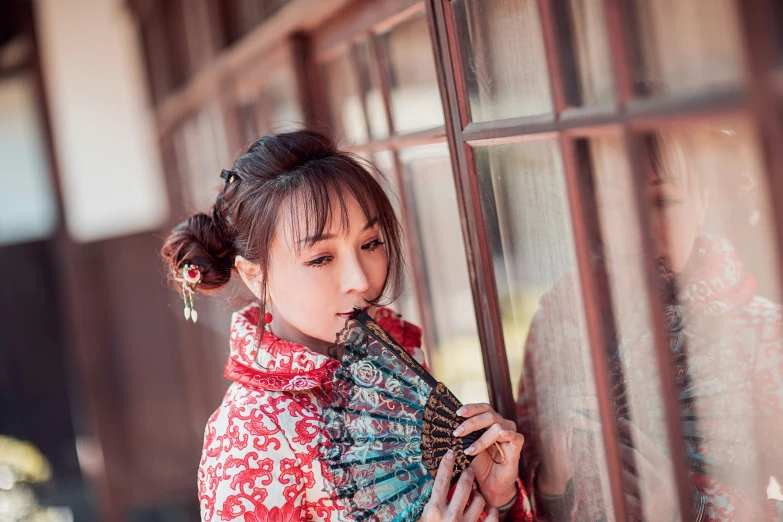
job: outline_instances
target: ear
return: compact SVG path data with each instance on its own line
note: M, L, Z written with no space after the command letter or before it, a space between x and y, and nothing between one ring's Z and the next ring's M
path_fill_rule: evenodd
M241 278L245 284L247 286L257 299L261 300L260 292L261 286L261 278L262 276L259 264L251 262L243 257L238 255L235 260L235 266Z

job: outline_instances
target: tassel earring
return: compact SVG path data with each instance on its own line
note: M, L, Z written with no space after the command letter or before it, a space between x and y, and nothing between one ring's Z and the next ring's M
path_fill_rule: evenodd
M194 297L196 286L202 279L202 275L198 266L189 264L185 264L182 270L182 293L184 304L184 315L186 320L192 320L195 324L198 318L198 314L194 307Z

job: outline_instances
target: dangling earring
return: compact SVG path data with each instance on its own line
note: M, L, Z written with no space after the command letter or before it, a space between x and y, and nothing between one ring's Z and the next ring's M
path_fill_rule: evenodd
M184 304L184 315L186 320L191 319L195 324L198 318L198 314L194 307L194 301L193 297L195 293L196 285L202 280L202 274L198 266L189 264L185 264L182 270L182 293Z

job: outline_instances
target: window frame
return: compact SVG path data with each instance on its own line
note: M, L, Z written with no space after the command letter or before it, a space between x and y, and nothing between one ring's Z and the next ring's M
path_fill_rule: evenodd
M589 259L588 234L598 226L595 199L589 199L592 176L580 168L578 147L581 139L610 131L621 136L634 181L638 217L644 232L650 225L643 204L644 175L639 169L641 153L632 133L673 122L742 114L758 124L772 201L783 199L783 174L783 149L774 145L783 143L783 124L779 115L783 98L779 37L773 0L753 2L735 1L743 35L746 86L704 93L637 99L631 77L636 57L632 53L629 0L603 0L614 84L615 103L593 107L573 107L567 102L572 99L564 69L570 57L558 25L557 8L565 5L557 0L537 0L554 107L552 114L472 123L451 0L427 0L427 8L433 23L433 42L439 57L439 73L458 196L468 224L465 228L474 292L484 304L476 309L493 404L503 416L514 418L514 403L496 288L473 155L474 147L519 142L544 136L558 140L563 160L579 274L586 314L589 341L598 398L615 518L625 520L621 467L617 447L617 432L610 406L610 381L603 341L608 333L597 312L597 295L601 281L593 275ZM669 447L674 463L679 508L684 521L691 519L690 488L674 387L662 386ZM659 376L663 382L673 382L661 313L651 313ZM778 253L783 252L783 207L777 205L774 216ZM656 282L652 260L644 265L646 289L653 290ZM662 310L656 291L649 291L651 310ZM650 241L645 242L645 252L651 252Z

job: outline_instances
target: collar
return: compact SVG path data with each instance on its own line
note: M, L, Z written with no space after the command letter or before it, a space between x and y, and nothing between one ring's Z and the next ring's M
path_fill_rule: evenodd
M337 361L326 356L315 352L300 344L283 340L263 328L261 317L261 308L259 303L253 303L232 314L230 341L230 355L225 367L224 375L231 380L252 386L269 390L294 391L302 391L321 387L329 379Z
M736 250L727 239L705 234L697 238L694 255L697 259L696 266L692 274L682 286L678 296L682 304L695 309L701 309L708 315L720 315L747 305L756 293L757 281L751 272L747 270Z
M331 381L332 373L339 364L337 360L315 352L300 344L281 339L263 328L261 318L261 308L259 303L253 303L232 314L230 341L230 355L225 367L224 374L230 380L263 389L283 391L301 391L322 388ZM402 320L400 315L388 308L379 307L372 318L404 347L419 346L421 342L421 330L416 326Z

